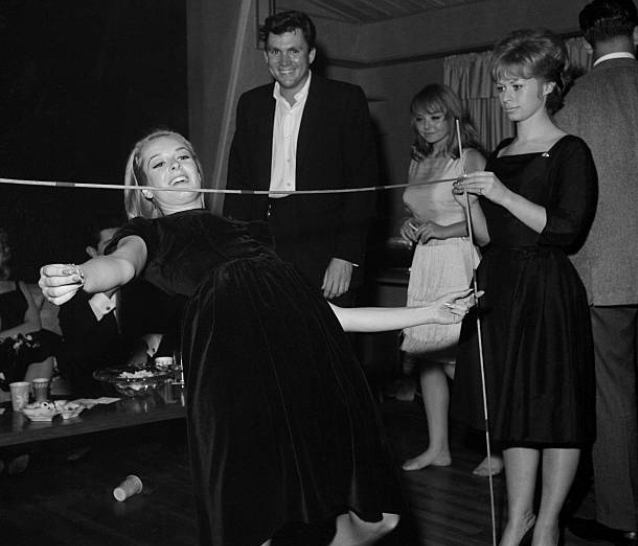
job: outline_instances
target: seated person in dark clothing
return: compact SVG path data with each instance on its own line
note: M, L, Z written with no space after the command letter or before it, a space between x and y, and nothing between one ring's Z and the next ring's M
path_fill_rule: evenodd
M34 377L50 377L52 366L48 357L55 352L59 339L58 335L42 328L39 305L36 303L23 280L13 277L9 265L12 253L8 233L0 227L0 390L9 391L9 384L14 381L30 380Z
M59 313L60 326L63 334L63 341L56 355L58 370L62 377L67 380L73 394L83 396L102 394L101 386L93 378L93 372L99 369L127 364L144 364L155 356L171 355L178 332L179 302L172 300L144 281L136 282L113 294L101 293L90 295L83 292L61 307ZM99 216L93 229L91 244L85 248L90 257L100 256L124 219L116 215Z

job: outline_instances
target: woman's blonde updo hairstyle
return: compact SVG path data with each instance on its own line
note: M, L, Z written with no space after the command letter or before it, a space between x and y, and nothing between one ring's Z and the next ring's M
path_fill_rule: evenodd
M126 165L124 182L126 186L135 187L145 187L148 183L144 170L141 164L141 155L144 148L148 143L158 138L167 137L172 138L182 143L192 156L197 166L199 174L203 179L203 171L201 163L191 143L179 133L170 130L160 129L152 132L137 142L131 152ZM152 218L157 217L161 214L152 201L142 195L142 191L138 190L124 190L124 201L126 213L129 218L139 217L148 218Z
M558 110L562 104L562 98L568 83L568 72L569 64L567 51L564 41L548 29L526 29L513 31L496 44L492 54L491 73L493 80L516 78L535 78L544 82L553 82L555 86L546 99L546 108L551 115Z

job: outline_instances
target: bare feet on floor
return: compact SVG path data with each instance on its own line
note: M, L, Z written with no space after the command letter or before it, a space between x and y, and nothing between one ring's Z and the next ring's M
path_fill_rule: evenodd
M430 448L416 457L408 460L402 465L403 470L409 471L418 470L430 466L450 466L452 461L450 453L448 449L438 450L434 450Z
M474 469L472 473L479 476L486 477L490 476L490 470L492 476L500 474L502 472L504 465L502 457L494 455L492 455L491 458L485 457L481 463Z
M534 528L536 517L532 514L528 514L522 519L515 521L508 521L498 546L520 546L523 544L528 545L532 543L532 538L535 533ZM546 544L544 541L542 544Z

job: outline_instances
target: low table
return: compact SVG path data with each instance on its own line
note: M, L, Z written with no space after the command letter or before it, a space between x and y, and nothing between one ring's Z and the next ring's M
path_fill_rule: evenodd
M124 398L109 404L97 404L89 409L85 409L79 416L65 421L58 415L50 422L31 422L22 412L13 412L10 403L1 404L6 408L4 414L0 415L0 447L14 446L106 431L184 418L185 414L184 400L183 396L176 397L178 401L167 403L157 392L143 397Z

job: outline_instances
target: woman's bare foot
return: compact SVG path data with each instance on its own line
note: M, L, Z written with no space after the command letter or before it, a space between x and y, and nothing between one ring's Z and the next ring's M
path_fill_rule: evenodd
M502 472L504 465L502 457L495 455L490 456L492 457L485 457L481 463L474 469L472 473L479 476L483 477L487 477L491 474L492 476L500 474Z
M534 537L539 544L556 545L560 544L560 536L561 534L558 520L553 520L545 523L537 521L534 531ZM620 542L616 544L624 544Z
M534 532L534 528L536 517L532 514L528 514L527 516L517 521L508 521L498 546L519 546L523 543L527 544L531 544Z
M336 533L332 540L328 546L370 546L376 542L385 535L391 532L398 525L400 518L398 514L383 513L381 521L375 522L369 522L362 520L352 511L347 514L342 514L336 517Z
M418 470L430 466L450 466L452 461L449 449L445 449L435 450L430 448L414 458L408 460L402 465L402 469L408 471Z

